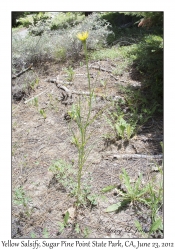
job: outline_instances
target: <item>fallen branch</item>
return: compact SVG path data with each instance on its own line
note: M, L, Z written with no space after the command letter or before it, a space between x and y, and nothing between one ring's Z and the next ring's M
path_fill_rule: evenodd
M57 84L56 86L61 89L68 93L69 95L70 97L72 92L73 91L71 91L66 87L62 85Z
M114 155L113 154L112 159L116 160L114 159L129 159L133 158L134 160L134 158L139 159L141 158L146 159L162 159L163 157L162 153L161 155L152 155L136 154L121 154L119 155Z
M117 81L120 79L116 77L111 73L110 76L112 77Z
M69 98L67 97L72 98L72 94L81 95L90 95L90 93L89 92L85 92L81 91L80 93L80 91L70 90L66 87L58 83L59 82L55 79L47 79L46 81L48 82L55 83L58 88L65 91L67 95L66 101ZM120 99L123 99L124 101L124 98L120 96L106 96L102 94L95 93L93 94L97 97L100 97L108 101L112 101L110 100L116 101Z
M18 73L17 75L13 76L12 75L12 79L14 79L18 77L27 71L32 68L33 64L33 62L29 67Z
M81 91L83 92L76 91L72 91L72 94L83 95L88 95L89 97L90 93L89 92L85 92Z
M37 95L23 102L25 103L25 104L31 101L35 98L46 92L46 90Z
M109 70L102 68L99 66L92 66L89 68L92 68L98 70L99 70L110 73L111 78L112 76L117 82L119 79L119 78L114 76L111 70ZM127 82L129 81L121 80L119 81L123 82Z
M105 69L100 67L101 66L91 66L89 67L97 70L99 70L104 71L109 73L113 73L111 72L113 71Z

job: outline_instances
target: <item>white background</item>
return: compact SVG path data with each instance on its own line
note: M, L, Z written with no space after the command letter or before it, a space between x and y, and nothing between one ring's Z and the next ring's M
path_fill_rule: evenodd
M175 63L175 20L174 22L175 9L172 1L155 1L151 0L141 1L116 1L93 1L95 0L81 1L68 0L60 1L35 1L3 0L1 1L0 24L0 240L11 240L11 11L92 11L164 11L164 95L164 171L165 177L164 186L165 190L164 195L164 240L150 240L150 242L156 241L171 242L175 242L175 209L174 205L175 199L175 119ZM50 242L54 242L57 240L53 240ZM142 240L147 242L149 240ZM18 240L12 240L16 242Z

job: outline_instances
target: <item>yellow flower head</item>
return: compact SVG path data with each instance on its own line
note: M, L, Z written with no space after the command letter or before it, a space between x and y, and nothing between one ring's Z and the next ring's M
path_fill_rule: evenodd
M89 34L86 30L85 32L79 33L78 32L77 37L80 41L85 42L89 35Z

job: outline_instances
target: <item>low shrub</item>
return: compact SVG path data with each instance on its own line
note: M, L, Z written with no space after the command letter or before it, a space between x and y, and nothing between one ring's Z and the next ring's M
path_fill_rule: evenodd
M45 60L64 60L68 58L74 59L79 57L80 53L82 50L82 45L80 41L76 37L77 33L81 32L83 30L87 30L89 33L89 37L87 41L87 48L93 50L107 45L106 39L111 32L109 29L110 25L105 20L101 20L98 13L94 13L75 26L67 29L63 29L55 31L45 31L39 36L31 36L30 34L23 38L16 34L12 33L12 65L13 71L18 67L22 68L29 63L39 63Z

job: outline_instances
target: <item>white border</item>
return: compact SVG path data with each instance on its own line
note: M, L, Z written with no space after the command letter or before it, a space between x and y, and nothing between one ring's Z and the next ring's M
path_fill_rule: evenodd
M165 237L164 242L175 242L175 232L174 227L175 223L174 194L175 186L174 188L175 178L174 172L175 166L175 114L174 102L175 96L174 90L175 88L174 72L175 74L175 63L174 48L175 44L174 39L175 35L174 22L174 6L173 1L155 1L149 0L140 2L136 1L113 1L92 1L73 1L69 0L59 1L15 1L10 1L6 0L1 2L0 29L1 34L0 43L0 58L1 62L0 71L0 147L0 189L1 195L0 204L0 240L11 240L11 11L85 11L83 10L92 11L164 11L165 30L164 33L165 44L164 61L164 72L165 76L164 81L164 126L165 131L164 135L165 161L165 192L164 196L165 220Z

